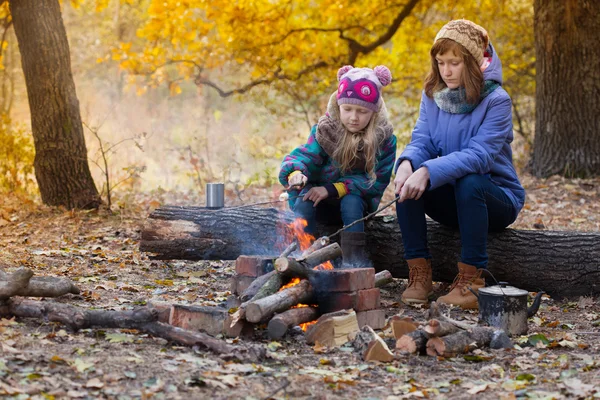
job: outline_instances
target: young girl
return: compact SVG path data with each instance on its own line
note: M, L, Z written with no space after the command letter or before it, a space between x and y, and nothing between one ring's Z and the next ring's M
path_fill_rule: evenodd
M425 214L445 225L459 228L462 247L457 276L447 295L440 297L438 301L468 308L478 308L477 298L468 288L476 291L484 286L482 272L489 260L486 249L488 231L503 229L514 222L524 203L525 192L518 179L512 160L511 143L513 139L511 101L509 96L501 86L502 80L501 63L483 28L468 20L454 20L445 25L438 33L431 49L431 71L426 79L421 101L420 115L412 134L412 140L398 159L394 190L400 197L396 209L409 270L409 283L401 298L404 303L426 303L432 290L431 258L427 243Z
M290 206L298 217L307 219L306 233L315 234L316 219L326 222L342 222L345 226L361 218L366 214L376 210L385 189L389 184L395 158L396 142L381 93L382 87L391 83L391 73L386 66L378 66L373 69L344 66L338 72L338 90L331 95L326 113L311 130L307 143L297 148L283 159L279 176L280 182L287 187L290 198ZM344 266L367 266L368 260L364 251L365 245L364 223L358 223L340 234Z

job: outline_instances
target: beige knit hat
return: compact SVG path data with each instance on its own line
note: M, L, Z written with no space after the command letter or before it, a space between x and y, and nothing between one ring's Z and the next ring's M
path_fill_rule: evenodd
M458 20L452 20L442 27L435 38L434 43L441 39L445 38L450 39L462 45L472 54L479 64L482 63L484 51L488 45L488 33L484 28L466 19L460 19Z

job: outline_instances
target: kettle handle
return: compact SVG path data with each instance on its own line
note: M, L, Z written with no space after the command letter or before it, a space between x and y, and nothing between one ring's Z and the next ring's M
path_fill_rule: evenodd
M478 293L473 290L469 285L467 288L470 292L474 294L478 300L479 302L479 297Z
M538 292L533 302L532 306L527 309L527 317L529 318L533 316L538 311L541 301L542 295L546 293L543 291L539 291L541 292Z

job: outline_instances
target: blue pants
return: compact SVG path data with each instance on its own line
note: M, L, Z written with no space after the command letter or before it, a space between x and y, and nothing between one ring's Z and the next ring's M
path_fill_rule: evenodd
M405 252L405 259L424 258L431 258L427 241L427 228L425 214L434 220L444 225L459 229L462 243L461 262L480 268L486 268L488 263L487 246L487 236L489 231L500 231L515 221L515 208L507 195L487 177L483 175L469 174L455 181L455 185L448 184L432 190L426 191L419 200L407 200L396 205L397 216L401 231Z
M317 220L327 224L340 224L347 225L363 217L368 207L366 202L362 197L357 195L348 194L339 199L328 198L322 201L314 208L314 201L303 201L302 197L297 197L293 210L296 216L307 220L308 224L305 228L305 232L315 234ZM346 230L348 232L364 232L364 222L360 222ZM301 191L300 195L302 196L311 188L308 186Z

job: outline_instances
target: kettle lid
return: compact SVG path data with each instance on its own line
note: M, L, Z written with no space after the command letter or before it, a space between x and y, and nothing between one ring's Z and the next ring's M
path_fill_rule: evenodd
M492 286L479 289L478 292L480 293L497 296L528 296L528 291L514 287L515 286L509 286L504 282L499 282L501 284Z

